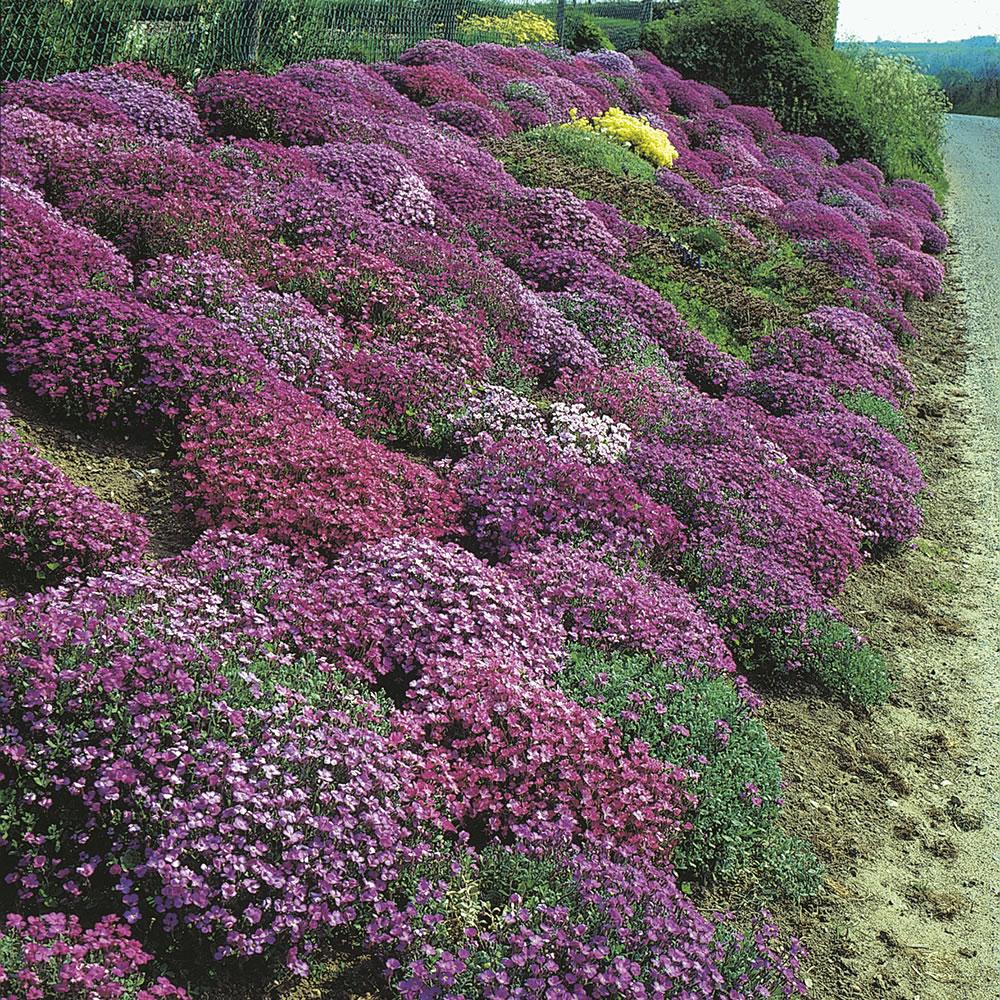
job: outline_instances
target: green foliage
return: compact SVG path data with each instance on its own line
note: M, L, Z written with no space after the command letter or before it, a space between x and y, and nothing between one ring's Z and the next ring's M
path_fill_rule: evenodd
M8 3L0 4L0 77L17 78L25 76L45 77L68 71L114 62L121 57L129 25L128 12L117 0L77 0L73 4L61 0L40 0L34 5Z
M661 296L671 302L685 320L720 348L735 357L749 361L750 350L731 327L724 313L712 302L705 299L699 290L686 281L681 273L677 275L667 262L657 255L649 254L638 254L631 263L627 274L658 292Z
M887 400L868 391L853 391L841 395L840 400L848 410L856 414L866 417L894 435L905 444L909 440L903 415Z
M682 74L722 87L736 102L770 107L787 130L822 135L835 145L845 161L862 156L878 164L890 178L908 176L929 182L940 191L945 183L940 153L945 101L939 87L908 63L867 52L849 54L816 47L805 32L758 0L697 0L643 29L643 45Z
M697 253L704 259L723 259L726 249L725 239L722 234L717 228L706 225L692 225L680 229L676 234L676 238L685 245Z
M853 701L868 705L884 704L893 688L884 658L876 649L859 639L847 625L831 618L816 622L817 632L806 654L804 664L828 689Z
M596 19L584 13L574 13L566 18L564 45L573 52L594 51L604 49L615 49L613 44Z
M532 395L534 385L530 377L526 375L515 359L509 346L501 346L494 334L488 333L484 341L484 346L491 361L490 377L492 382L510 390L520 396L527 398Z
M822 48L833 49L838 13L838 0L766 0L769 6L807 34L814 44Z
M865 705L884 704L893 688L885 661L881 654L865 642L845 622L815 612L808 617L804 637L795 631L787 632L778 628L770 635L770 653L785 663L798 663L800 669L812 676L829 691L850 701Z
M807 845L783 834L776 826L781 788L780 760L760 723L754 719L729 677L688 679L668 665L643 654L612 653L585 646L572 647L569 664L557 679L565 691L579 703L593 705L620 724L625 744L642 739L655 757L696 771L698 803L692 827L675 849L674 862L687 876L702 881L736 877L756 880L763 890L799 898L815 893L822 871Z
M931 184L940 192L945 187L942 151L944 136L944 115L949 108L947 98L936 80L921 73L914 63L905 56L887 56L861 45L845 48L839 53L851 70L850 76L858 100L863 108L876 155L871 158L880 165L889 178L913 177Z
M577 164L618 177L626 177L652 182L656 170L651 164L623 145L606 136L594 131L550 125L528 131L523 135L525 156L513 158L506 164L515 177L526 172L530 165L524 162L524 158L531 159L532 147L541 147L560 154Z
M782 674L801 674L809 677L832 694L851 702L863 705L883 705L894 688L884 658L843 621L821 612L809 612L803 621L790 614L774 613L766 619L751 619L738 607L721 608L714 617L728 630L727 642L740 669L771 682ZM694 559L685 559L685 567L691 583L696 589L706 583L704 575Z

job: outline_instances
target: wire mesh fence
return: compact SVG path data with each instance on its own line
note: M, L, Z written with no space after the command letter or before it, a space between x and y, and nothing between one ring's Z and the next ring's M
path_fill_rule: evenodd
M439 37L465 42L493 41L505 44L561 40L568 17L584 11L601 18L627 42L638 38L640 23L652 18L653 0L611 0L590 4L564 0L530 3L523 0L0 0L0 78L42 78L124 60L144 60L187 80L226 68L253 68L267 73L291 62L320 58L348 58L370 62L390 58L424 38Z

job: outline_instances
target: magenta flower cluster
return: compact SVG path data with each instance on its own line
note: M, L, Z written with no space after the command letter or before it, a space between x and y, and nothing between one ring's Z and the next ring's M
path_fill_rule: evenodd
M187 992L163 977L147 977L143 969L152 959L130 934L128 926L114 916L103 917L91 926L84 927L77 916L54 912L39 916L8 914L0 930L0 992L6 1000L46 1000L54 996L84 997L93 1000L189 1000Z
M428 813L412 757L389 743L379 705L340 683L331 665L293 656L278 630L260 617L247 623L194 576L133 570L47 591L6 612L1 632L0 695L9 721L0 750L4 780L26 790L2 843L11 863L5 880L27 906L65 898L115 906L129 923L185 936L217 959L277 950L293 968L302 968L317 929L341 927L359 918L359 907L382 897L408 854L420 855L415 825Z

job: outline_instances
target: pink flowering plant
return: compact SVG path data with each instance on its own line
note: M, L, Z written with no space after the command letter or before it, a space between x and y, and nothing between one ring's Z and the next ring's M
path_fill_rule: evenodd
M188 993L165 978L146 972L152 958L131 935L128 926L114 916L103 917L91 926L84 927L77 916L53 911L39 916L8 914L0 932L0 994L7 1000L45 1000L52 996L84 997L88 1000L189 1000Z

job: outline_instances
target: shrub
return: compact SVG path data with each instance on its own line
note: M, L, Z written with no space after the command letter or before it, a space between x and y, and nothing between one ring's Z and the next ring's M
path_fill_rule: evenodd
M95 125L117 130L126 135L133 132L132 123L125 110L112 100L96 93L90 93L80 86L69 81L55 81L43 82L32 80L22 80L5 86L0 99L6 115L13 108L29 109L58 121L84 128Z
M578 14L574 13L567 17L564 34L564 44L570 51L579 53L585 51L610 50L614 49L612 42L596 19L584 13Z
M543 42L553 43L557 41L555 26L552 21L538 14L528 11L518 11L507 16L495 15L467 15L460 17L458 24L459 36L464 40L480 41L484 39L493 40L506 45L522 45L526 43Z
M683 588L653 573L625 565L612 554L588 545L574 546L546 544L536 553L521 553L513 558L510 570L533 591L543 609L562 626L571 642L591 645L610 651L645 652L667 662L682 676L695 678L735 672L735 665L720 632ZM740 677L736 681L748 701L757 702Z
M776 626L771 638L772 655L780 662L793 663L835 694L862 705L879 705L885 702L893 688L884 657L845 623L830 615L814 614L808 617L805 627L801 632L793 633Z
M205 316L246 338L286 379L307 391L321 395L328 386L322 376L342 354L342 331L336 316L322 317L309 302L299 295L270 292L259 287L239 268L214 254L194 254L183 257L165 255L150 261L141 276L136 293L139 299L162 312Z
M783 834L776 826L781 796L781 777L778 754L768 741L763 726L751 717L747 704L727 677L693 677L675 667L675 662L638 654L602 652L590 646L573 647L568 667L556 677L561 688L577 701L594 708L617 721L625 744L641 739L654 757L689 767L696 775L695 791L698 797L692 825L675 848L673 859L680 870L704 881L747 875L748 871L775 890L798 896L812 895L819 885L819 866L806 845Z
M308 145L325 143L333 137L330 125L326 122L322 103L317 101L313 92L290 79L279 77L268 78L244 72L223 72L199 81L194 93L202 119L212 134L272 141L289 145Z
M64 145L48 166L47 192L62 212L107 237L136 263L165 252L183 254L198 250L213 250L260 267L260 255L269 253L262 229L241 197L247 178L176 140L163 140L154 146L132 144L119 137L99 144L82 135L78 141Z
M856 391L843 393L839 396L840 400L849 411L869 419L894 435L903 443L907 443L909 436L906 429L905 419L899 410L887 400L871 392Z
M852 64L851 80L863 108L873 139L873 159L880 165L889 179L913 178L932 185L939 193L947 188L942 155L945 115L949 108L947 97L933 77L923 74L913 62L905 57L884 55L870 47L861 45L837 49Z
M142 423L172 432L174 423L196 397L205 402L238 396L247 386L256 387L269 375L269 365L244 338L213 321L197 314L165 316L132 298L99 291L58 294L38 305L7 349L8 369L26 380L31 389L71 417L129 424Z
M810 478L828 505L863 525L866 545L873 552L911 540L921 525L921 513L916 499L924 484L920 471L909 452L898 440L867 420L847 412L810 412L774 417L748 401L739 408L759 432L781 448L792 467Z
M202 137L203 130L190 99L181 92L172 91L142 80L119 75L106 69L96 69L88 72L70 73L56 78L55 83L69 83L106 99L117 105L138 130L161 138L193 141Z
M131 284L131 269L126 261L108 242L83 228L66 222L57 211L36 196L32 198L26 189L16 190L4 183L0 188L0 319L4 333L0 349L16 343L41 309L48 306L52 297L64 292L103 290L124 291Z
M766 0L769 6L807 34L815 45L821 48L832 49L836 30L839 4L837 0Z
M912 384L901 365L872 346L868 346L868 358L841 349L822 333L796 327L780 329L756 342L751 365L758 370L772 366L809 375L824 381L836 391L850 392L861 391L872 393L897 406L904 392L913 388Z
M416 447L440 447L452 437L451 416L471 392L460 368L406 346L376 341L348 355L337 367L335 376L350 412L347 422L361 435L395 443L406 443Z

